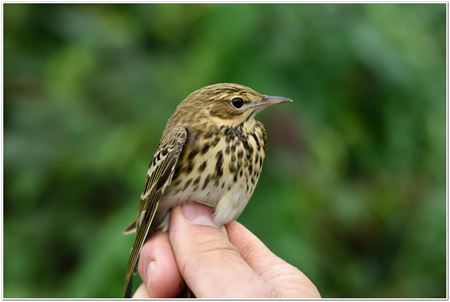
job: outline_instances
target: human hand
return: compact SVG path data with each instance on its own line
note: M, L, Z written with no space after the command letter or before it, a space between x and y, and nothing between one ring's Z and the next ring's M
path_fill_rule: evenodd
M300 271L271 252L260 240L241 224L234 221L221 228L214 224L212 218L212 208L196 203L190 202L172 209L171 214L170 228L168 232L157 232L143 246L138 267L139 274L144 282L135 293L134 298L176 297L181 291L186 283L195 296L199 298L303 298L320 298L320 294L313 283Z

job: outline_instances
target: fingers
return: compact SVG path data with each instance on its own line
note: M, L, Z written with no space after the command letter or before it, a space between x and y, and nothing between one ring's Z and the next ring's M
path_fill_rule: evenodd
M277 296L274 290L263 281L244 260L234 246L229 242L228 238L214 223L211 217L213 211L208 207L193 202L174 208L171 212L170 240L177 263L183 278L196 297L272 297Z
M257 237L241 224L235 221L233 221L226 226L230 242L235 245L244 259L254 270L264 278L272 266L284 261L279 258L272 253Z
M153 298L158 297L162 298L171 297L176 297L182 288L184 283L178 270L177 266L168 237L168 233L159 231L152 236L144 245L141 252L138 267L139 273L144 283L138 289L135 296Z
M232 244L236 246L242 256L249 265L266 282L270 284L280 292L283 297L292 297L317 298L321 296L314 284L299 270L274 254L252 233L240 223L233 221L227 225L228 236Z
M188 203L172 210L170 233L164 232L157 232L144 245L141 253L138 269L144 283L139 287L134 296L136 298L175 297L179 294L184 285L183 278L196 297L277 297L316 298L321 296L313 283L301 272L296 268L275 255L254 235L240 223L232 222L227 225L226 230L215 225L212 219L212 210L208 207L195 203Z

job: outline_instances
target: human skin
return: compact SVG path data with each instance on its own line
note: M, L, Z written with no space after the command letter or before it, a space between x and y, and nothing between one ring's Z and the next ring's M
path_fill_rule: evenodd
M212 219L212 208L193 202L189 202L172 209L170 219L170 228L168 232L156 232L143 246L139 263L138 270L143 282L136 291L134 298L164 298L177 297L186 284L195 296L201 298L321 298L315 285L299 270L274 254L253 234L241 224L235 221L229 223L223 227L216 226Z

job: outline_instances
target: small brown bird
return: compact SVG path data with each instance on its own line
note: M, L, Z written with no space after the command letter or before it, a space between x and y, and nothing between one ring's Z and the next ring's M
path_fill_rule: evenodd
M178 204L191 200L210 206L215 209L213 219L220 226L237 218L243 211L256 186L262 168L266 145L266 133L262 123L254 119L255 114L262 109L276 104L292 101L288 98L263 95L243 85L223 83L207 86L194 92L179 104L174 114L170 117L147 173L137 217L125 231L126 234L136 231L136 238L132 248L125 279L125 297L130 297L132 289L132 277L135 271L141 249L147 237L159 229L166 230L169 226L169 210Z

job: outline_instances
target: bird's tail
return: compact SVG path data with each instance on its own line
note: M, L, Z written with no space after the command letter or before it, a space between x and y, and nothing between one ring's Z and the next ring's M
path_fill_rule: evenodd
M143 245L149 233L152 222L155 214L158 207L159 202L153 202L155 203L150 203L151 207L150 209L146 211L142 224L138 226L134 243L132 248L131 253L129 260L125 277L125 285L124 298L131 298L133 286L132 285L132 278L136 270L137 265L140 253Z

